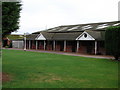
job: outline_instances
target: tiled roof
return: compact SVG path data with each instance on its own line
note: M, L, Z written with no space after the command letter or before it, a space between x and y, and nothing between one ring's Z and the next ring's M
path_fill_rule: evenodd
M35 40L36 38L39 34L30 34L26 36L27 40Z
M110 22L98 23L94 23L84 24L72 25L60 26L56 28L50 29L52 30L47 30L47 32L77 32L75 31L79 32L87 30L99 30L97 31L101 30L105 30L107 27L114 26L120 26L120 21L113 21L115 22Z
M35 40L36 37L41 33L46 39L47 40L74 40L85 31L90 35L96 40L104 40L105 38L105 29L110 26L120 26L120 21L113 21L115 22L110 22L94 23L84 24L72 25L68 25L60 26L52 28L42 31L36 32L32 34L27 36L27 39L31 40Z
M72 25L65 25L52 28L45 30L44 31L44 32L48 32L52 33L57 32L55 33L68 32L81 32L87 30L99 30L97 31L101 30L101 31L106 29L107 27L112 26L120 26L120 21L112 21L114 22L109 22L95 23L84 24ZM41 32L42 31L39 31L32 34L37 34Z
M81 34L83 33L81 32L75 32L77 33L73 32L75 33L55 33L53 37L53 40L74 40Z
M104 40L105 38L105 31L98 31L86 30L86 32L90 35L96 40Z

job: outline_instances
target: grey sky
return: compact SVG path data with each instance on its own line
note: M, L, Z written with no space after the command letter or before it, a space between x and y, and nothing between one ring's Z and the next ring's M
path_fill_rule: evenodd
M70 25L86 23L102 22L117 21L118 19L118 4L119 0L23 0L22 3L23 4L21 13L20 24L20 28L17 33L18 34L22 34L27 32L31 33L36 31L45 30L46 28L57 27L55 26L66 25Z

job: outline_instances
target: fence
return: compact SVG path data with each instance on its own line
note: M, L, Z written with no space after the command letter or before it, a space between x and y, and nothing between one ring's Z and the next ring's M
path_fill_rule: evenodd
M14 48L18 48L23 49L24 47L24 42L22 41L12 41L12 47Z

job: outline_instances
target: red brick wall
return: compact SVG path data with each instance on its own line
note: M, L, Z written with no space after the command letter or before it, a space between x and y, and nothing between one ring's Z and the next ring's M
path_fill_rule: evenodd
M55 50L58 51L64 51L64 41L56 41L56 45Z
M46 49L48 50L52 50L52 45L47 45Z
M89 54L87 53L92 54L94 54L94 47L93 49L94 45L94 42L90 41L80 41L79 46L78 53Z
M72 52L72 46L71 45L67 45L66 48L66 52Z
M67 41L66 46L66 52L76 52L77 44L77 42L75 41Z
M60 45L56 45L55 51L56 49L56 51L60 51Z
M99 52L104 55L106 54L105 48L99 47Z
M35 45L32 45L32 49L36 49Z
M83 53L87 54L87 46L85 45L92 46L93 46L91 54L94 54L95 50L94 52L94 41L90 42L92 41L80 41L80 43L78 44L80 44L79 48L78 53ZM67 41L66 50L66 52L72 52L72 48L75 48L76 50L77 46L75 45L77 45L76 41ZM56 49L56 51L60 51L61 47L63 51L64 46L64 42L63 44L64 41L56 41L55 51ZM107 54L105 52L105 48L100 46L101 42L102 41L98 42L98 53L105 54ZM45 42L47 43L46 48L46 50L53 50L53 43L54 42L50 41ZM38 49L43 50L44 50L44 41L38 41ZM36 49L36 43L33 41L31 41L31 49ZM27 39L26 44L26 48L29 49L29 42ZM90 44L91 43L93 44Z
M53 50L53 41L47 41L46 44L46 50Z
M78 50L78 53L87 53L86 48L85 46L80 46Z
M26 48L29 49L29 41L27 39L26 44Z
M38 49L43 50L44 50L44 46L43 45L39 45Z
M44 50L44 41L38 41L38 49L40 50Z
M32 48L30 49L36 49L36 46L34 42L36 41L31 41L32 45Z

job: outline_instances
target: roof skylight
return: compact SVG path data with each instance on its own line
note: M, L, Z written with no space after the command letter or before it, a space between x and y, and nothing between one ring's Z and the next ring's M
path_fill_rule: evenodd
M71 31L75 29L77 29L81 26L77 26L73 27L67 30L67 31Z
M58 29L58 27L56 28L54 28L48 31L54 31Z
M105 28L109 26L108 24L103 24L101 25L97 25L99 26L95 29L101 29Z
M57 31L63 31L67 29L69 27L62 27L62 28Z
M88 25L87 26L83 26L82 29L83 30L89 29L93 27L94 26Z
M117 24L113 24L113 26L117 26L120 25L120 23L115 23Z

